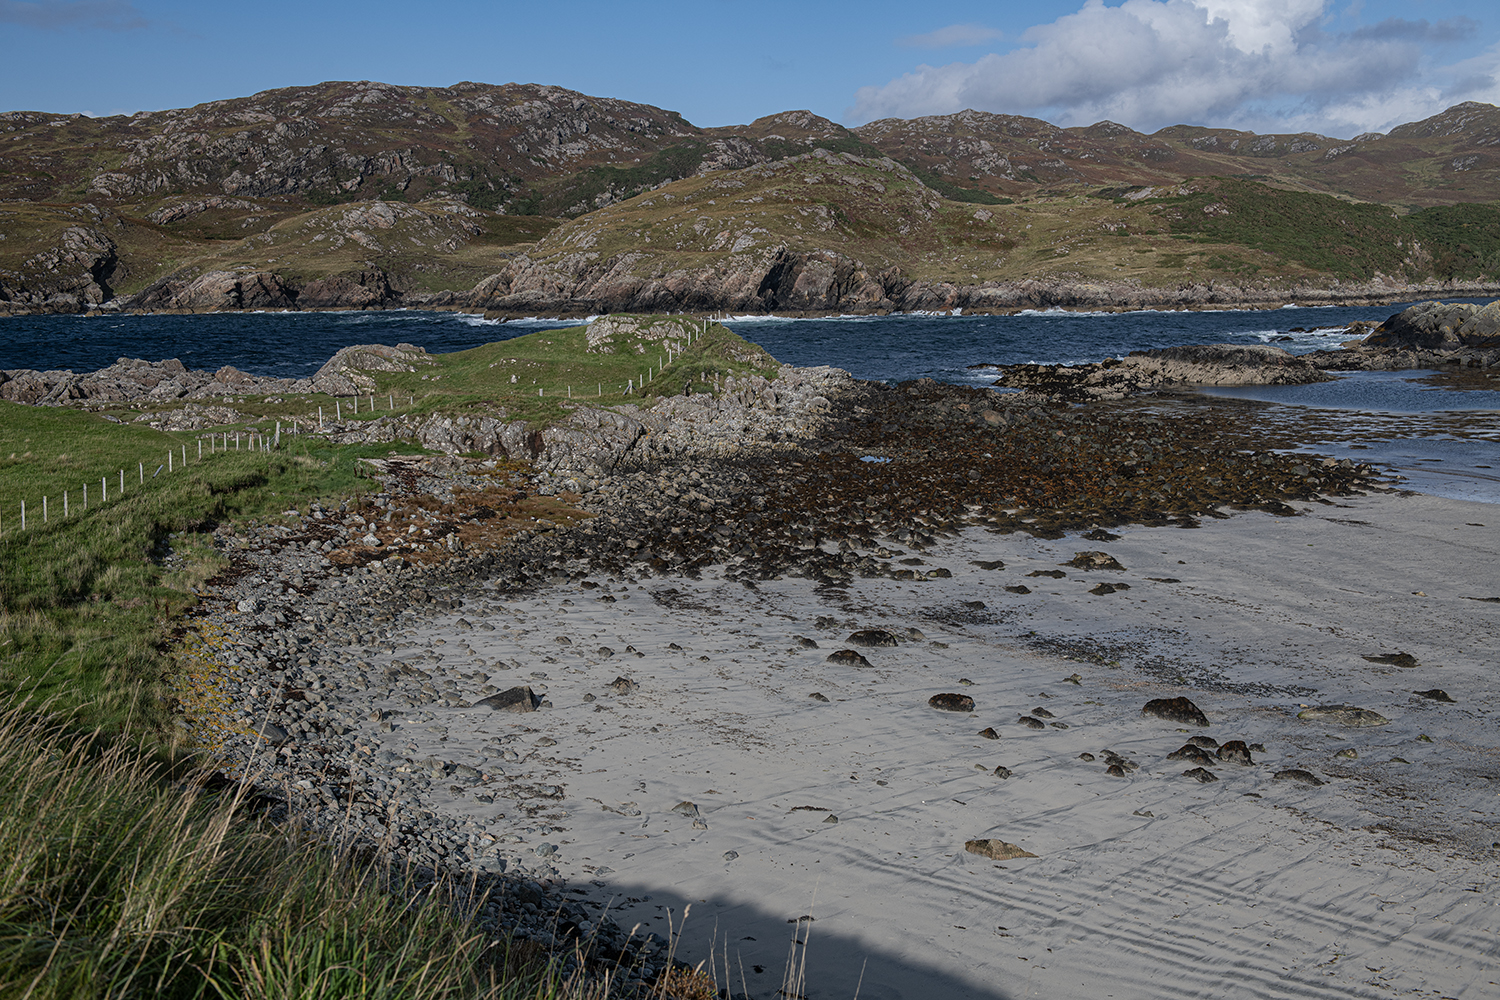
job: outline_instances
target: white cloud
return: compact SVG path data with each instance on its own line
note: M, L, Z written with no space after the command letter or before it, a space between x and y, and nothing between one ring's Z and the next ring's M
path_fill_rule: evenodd
M898 40L898 44L907 47L929 49L972 46L1002 38L1004 33L999 30L972 23L952 25L922 34L906 36Z
M1280 131L1311 130L1339 136L1380 129L1434 113L1461 99L1495 101L1500 73L1500 49L1452 66L1429 67L1431 46L1470 35L1478 26L1464 18L1441 22L1391 20L1343 34L1331 34L1322 27L1331 0L1126 0L1115 7L1088 0L1079 11L1025 31L1022 48L941 66L924 65L884 85L859 89L849 117L855 121L951 113L965 108L1034 115L1068 126L1110 118L1147 131L1180 122Z
M35 2L22 2L18 0L0 0L0 22L53 30L68 28L101 28L109 30L131 30L145 27L148 22L140 10L125 0L39 0Z

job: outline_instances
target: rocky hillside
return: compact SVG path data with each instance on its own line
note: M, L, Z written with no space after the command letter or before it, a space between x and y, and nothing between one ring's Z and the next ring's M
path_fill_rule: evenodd
M357 82L290 88L178 110L102 119L24 112L0 113L0 313L93 309L337 308L433 304L495 309L744 308L816 309L1267 301L1308 290L1345 298L1456 280L1495 285L1500 257L1500 108L1469 103L1389 133L1346 140L1177 126L1148 136L1109 122L1066 130L1036 119L972 112L846 128L802 110L772 115L743 126L700 129L671 111L544 86L463 83L444 89Z

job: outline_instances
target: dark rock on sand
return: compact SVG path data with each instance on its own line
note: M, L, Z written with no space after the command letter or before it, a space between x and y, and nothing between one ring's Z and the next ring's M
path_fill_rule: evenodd
M966 851L992 860L1001 861L1022 858L1033 858L1038 856L1014 844L997 839L981 839L966 841L965 846Z
M1146 703L1142 710L1143 715L1156 717L1170 722L1207 727L1209 722L1204 714L1195 704L1185 697L1178 697L1167 699L1154 699Z
M1103 596L1130 589L1130 585L1121 583L1115 584L1101 582L1087 592L1096 596Z
M1189 738L1188 742L1197 747L1216 750L1219 746L1218 741L1211 737L1198 735Z
M1063 565L1086 570L1111 570L1122 571L1126 568L1114 558L1105 552L1091 550L1075 553L1074 557Z
M1092 762L1096 760L1096 758L1094 754L1088 752L1084 752L1079 754L1077 758L1086 762Z
M1312 786L1320 786L1326 783L1311 772L1301 769L1288 769L1276 772L1273 776L1273 780L1280 780L1291 781Z
M517 686L477 701L476 706L483 706L493 710L523 713L535 711L541 702L529 686Z
M1214 773L1202 767L1196 767L1181 773L1186 777L1191 777L1202 783L1206 783L1215 782L1219 780Z
M931 697L927 703L932 707L941 710L959 712L972 712L975 707L974 699L966 695L953 693L941 693Z
M871 667L872 665L864 656L855 650L847 649L841 649L831 654L826 658L826 662L838 665L860 667Z
M1024 585L1013 585L1003 588L1008 592L1025 595L1032 593L1031 589Z
M1307 721L1327 721L1351 727L1370 727L1387 725L1390 720L1370 710L1348 705L1324 705L1306 709L1298 713L1297 718Z
M1056 579L1066 578L1066 573L1060 570L1036 570L1025 575L1028 577L1046 577Z
M978 735L984 738L992 740L996 740L1000 739L998 732L992 727L987 727L979 732Z
M1087 540L1102 542L1109 542L1118 540L1121 536L1100 528L1086 532L1081 537Z
M1440 689L1432 689L1424 691L1416 691L1412 693L1423 698L1445 703L1457 703L1446 692Z
M899 642L898 637L892 632L882 629L864 629L852 633L846 641L854 645L865 647L896 647Z
M1106 769L1106 773L1111 776L1120 777L1128 777L1128 772L1122 764L1112 763Z
M829 703L831 701L826 696L819 692L815 692L809 695L810 699L825 703Z
M800 647L808 649L815 649L819 648L818 642L810 638L802 636L796 636L795 639Z
M636 690L638 686L634 681L623 676L618 676L610 685L610 689L619 694L629 694Z
M1231 740L1224 743L1218 750L1216 755L1219 761L1231 762L1243 765L1254 765L1249 749L1243 740Z
M993 772L994 776L1001 779L1007 779L1013 775L1013 772L1002 765L996 767Z
M1045 719L1051 719L1055 718L1054 714L1042 707L1038 707L1033 710L1032 715L1038 718Z
M1403 652L1399 652L1391 654L1363 655L1362 658L1369 662L1406 668L1414 668L1419 666L1418 660L1410 654Z
M1020 716L1018 719L1018 724L1034 729L1040 730L1045 728L1045 724L1041 720L1027 716Z
M1209 765L1214 763L1215 758L1205 750L1190 743L1167 755L1167 760L1182 760L1201 765Z
M984 570L990 571L1003 570L1005 566L1004 562L1000 560L978 560L970 562L971 564Z

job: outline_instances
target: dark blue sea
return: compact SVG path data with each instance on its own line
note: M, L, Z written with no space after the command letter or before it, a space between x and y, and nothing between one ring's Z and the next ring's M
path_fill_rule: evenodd
M805 319L731 315L724 324L788 364L837 366L862 378L894 382L921 377L974 386L990 386L996 375L973 365L1096 361L1142 349L1204 343L1275 344L1296 353L1337 346L1346 338L1345 327L1354 320L1384 320L1408 303L1370 307L1288 307L1274 310L1146 311L1123 313L1042 311L1006 316L921 314ZM440 354L582 321L535 319L503 322L452 312L377 311L330 313L232 313L191 316L57 316L0 318L0 368L95 370L126 356L154 360L177 358L190 368L215 369L228 364L254 374L291 377L311 375L338 349L349 344L410 342ZM1435 387L1408 373L1358 373L1335 382L1308 386L1221 390L1219 394L1263 401L1289 411L1383 415L1365 449L1350 453L1377 460L1408 476L1413 488L1453 496L1500 501L1500 477L1487 470L1500 467L1500 390ZM1411 414L1409 433L1393 431L1390 416ZM1432 421L1452 414L1446 427Z

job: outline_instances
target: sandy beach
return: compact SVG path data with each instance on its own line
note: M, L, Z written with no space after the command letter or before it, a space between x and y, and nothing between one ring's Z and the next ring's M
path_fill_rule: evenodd
M394 699L376 703L395 725L360 735L413 760L434 757L481 770L492 803L457 785L426 800L439 815L470 818L494 839L494 855L537 869L536 848L569 885L643 933L681 926L680 955L729 965L735 993L775 995L794 939L806 941L807 997L1234 996L1495 996L1500 975L1500 911L1495 902L1500 833L1497 643L1500 537L1495 506L1416 495L1375 495L1299 505L1299 518L1248 512L1195 529L1124 527L1108 542L966 532L923 553L924 565L951 569L952 578L922 581L858 580L838 589L787 579L750 587L714 578L591 578L512 600L481 589L458 611L425 616L382 661L439 663L446 677L482 672L493 685L529 684L548 703L534 713L444 710L424 724ZM1165 758L1193 735L1265 745L1252 764L1214 763L1212 784L1182 776L1190 764ZM1200 730L1141 716L1147 699L1190 696L1211 722ZM854 630L877 628L905 636L896 648L860 648L869 668L827 662ZM1390 720L1372 728L1297 719L1299 710L1328 703L1361 706ZM964 851L965 841L998 837L1038 856L997 863ZM1061 565L1083 550L1104 550L1126 569L1083 571ZM928 698L948 691L973 697L974 713L934 710ZM1106 750L1139 766L1119 778L1106 774ZM1419 663L1410 669L1364 659L1400 651ZM1288 768L1312 772L1322 786L1272 778ZM1412 694L1439 688L1453 703ZM1093 596L1098 582L1129 588Z
M324 834L378 844L419 869L519 887L491 910L500 928L555 948L599 934L617 955L624 939L674 941L678 959L709 963L729 995L764 998L1497 996L1500 984L1500 670L1500 506L1388 489L1366 467L1270 452L1243 408L1196 404L1174 411L1043 409L972 390L917 383L894 390L865 384L834 392L814 436L763 455L681 457L601 476L576 498L547 477L473 459L395 459L384 465L378 495L220 538L234 561L192 623L218 682L216 708L189 721L268 797ZM801 397L767 388L738 404L772 423ZM632 976L649 982L666 956L631 944ZM1190 700L1171 720L1142 712L1156 699Z

